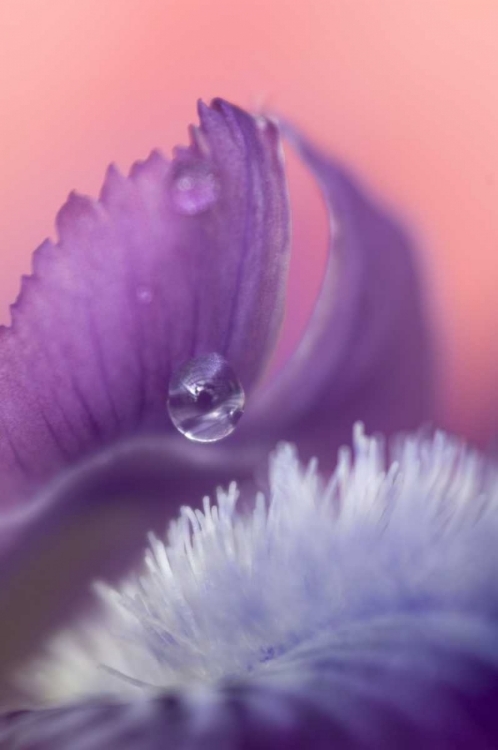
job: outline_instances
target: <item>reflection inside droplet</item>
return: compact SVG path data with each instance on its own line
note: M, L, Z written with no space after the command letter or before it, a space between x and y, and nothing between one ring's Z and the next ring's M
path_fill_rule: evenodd
M202 442L211 442L223 439L232 432L243 413L245 402L245 395L241 384L234 371L225 359L220 354L212 353L191 360L174 373L170 380L167 407L171 419L176 428L189 439Z
M189 215L194 215L204 211L211 207L218 199L220 188L218 180L214 173L210 164L200 159L186 162L179 162L173 166L173 173L171 189L173 204L179 212Z

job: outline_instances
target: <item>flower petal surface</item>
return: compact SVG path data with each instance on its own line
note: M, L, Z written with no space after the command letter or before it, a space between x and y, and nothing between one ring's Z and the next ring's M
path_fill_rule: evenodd
M398 442L388 467L382 439L365 437L359 425L354 432L355 457L345 450L327 487L320 482L315 461L302 468L291 446L282 446L273 458L269 505L260 495L252 514L236 514L237 487L218 493L216 507L205 500L202 511L186 508L169 530L167 546L152 538L143 569L119 590L100 587L101 596L109 606L90 628L53 641L45 653L17 674L27 688L22 705L60 707L1 716L4 744L22 750L65 749L77 738L79 749L181 747L259 750L307 748L357 750L401 748L439 750L491 750L497 746L498 655L495 533L498 504L497 467L440 433L427 441L415 436ZM134 486L126 472L132 456L123 455L117 472L91 473L93 490L84 495L113 497L112 486Z
M323 282L309 325L296 351L277 377L267 385L240 426L238 438L250 442L257 434L266 436L271 447L279 439L295 441L304 457L319 456L322 468L330 467L335 448L350 441L352 423L359 419L364 422L368 431L379 431L387 435L403 430L417 428L432 418L434 393L432 348L425 316L421 279L412 244L402 228L348 173L339 163L325 156L285 122L281 128L318 180L330 215L330 248Z
M166 409L168 382L172 372L190 358L216 351L229 361L246 391L251 389L271 351L282 317L289 244L288 200L277 128L267 120L253 117L219 99L209 107L199 104L200 128L191 128L191 146L177 149L171 162L157 152L133 167L127 179L111 166L98 202L73 193L57 216L58 243L44 242L34 254L33 275L24 279L20 297L12 309L12 326L0 330L0 465L3 504L30 494L62 468L116 439L146 431L173 431Z
M188 688L126 703L94 700L57 709L24 712L0 717L1 747L23 750L162 750L169 748L245 750L316 748L320 750L388 750L402 747L411 750L493 750L498 742L498 722L495 709L498 696L498 647L495 629L485 622L461 616L433 614L374 619L320 634L283 656L259 668L252 677L211 688Z

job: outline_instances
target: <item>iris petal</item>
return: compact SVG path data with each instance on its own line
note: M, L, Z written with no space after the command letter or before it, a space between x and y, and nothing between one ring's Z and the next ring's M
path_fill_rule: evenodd
M498 642L494 624L468 616L441 612L426 612L373 618L329 628L269 665L265 677L275 688L279 685L298 698L297 704L315 713L322 728L322 747L332 748L336 737L340 736L339 748L358 748L493 748L498 738L498 722L492 708L498 696Z
M267 437L270 447L279 439L296 441L303 456L319 456L322 468L329 467L334 448L350 441L351 424L361 418L369 432L379 431L390 434L400 430L417 428L433 416L433 362L431 341L426 323L420 277L411 241L395 220L361 189L341 165L320 153L295 130L284 123L283 129L318 181L329 211L331 235L328 260L322 285L310 323L296 351L287 364L258 397L239 430L238 437L250 441L257 435Z
M12 310L12 327L0 330L0 464L3 503L31 493L60 469L116 439L145 430L172 431L165 408L170 372L192 357L214 351L223 355L235 370L246 391L252 387L273 346L282 315L287 266L289 225L287 192L277 129L272 123L253 117L218 99L209 107L199 104L200 128L193 128L191 146L177 149L171 162L155 151L145 162L135 165L126 179L113 166L109 169L99 202L73 193L57 217L58 243L46 242L34 253L33 276L24 279L21 295Z
M61 709L29 712L0 718L0 734L18 750L151 750L172 747L189 749L212 748L255 750L314 748L318 750L388 750L401 747L430 750L492 750L498 742L498 722L495 709L498 692L498 646L495 629L487 622L459 615L428 613L372 619L321 633L277 660L263 665L253 676L210 688L184 690L126 704L93 701Z

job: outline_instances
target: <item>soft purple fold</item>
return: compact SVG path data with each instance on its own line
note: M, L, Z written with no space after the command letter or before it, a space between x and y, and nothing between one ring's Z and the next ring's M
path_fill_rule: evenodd
M351 425L357 420L364 422L369 433L380 431L387 435L403 430L416 428L432 419L434 394L432 350L417 259L410 240L398 223L364 191L339 163L322 154L289 125L282 125L284 132L316 177L330 213L330 249L324 278L310 323L296 351L282 370L253 401L238 431L239 440L249 443L263 439L267 449L283 438L297 442L302 457L319 456L322 468L334 461L334 449L350 441Z
M3 506L34 492L61 469L115 440L143 432L173 432L165 407L170 373L193 356L215 351L227 357L247 392L252 388L273 346L282 315L289 245L288 201L277 127L266 119L254 118L218 99L209 107L199 105L201 128L192 128L192 146L177 149L172 163L156 152L124 178L111 166L99 202L73 194L58 215L59 244L45 243L34 253L34 275L24 280L22 292L12 311L12 327L0 330L0 464ZM248 399L246 414L223 447L228 461L261 463L278 439L297 441L302 456L318 455L324 468L333 461L334 449L349 440L353 421L361 418L369 432L417 428L432 416L432 361L419 278L411 244L396 222L368 197L339 165L319 153L288 125L283 128L321 184L330 213L332 232L328 266L312 320L296 352L278 376Z
M209 448L200 453L192 446L168 437L143 437L123 442L106 450L64 474L41 494L35 504L11 515L0 531L0 685L12 669L43 642L53 629L81 614L81 606L94 603L90 584L97 579L116 580L134 564L142 561L147 532L153 531L162 537L169 523L182 505L199 503L206 486L228 485L234 468L239 476L250 475L246 466L227 467L224 461L219 461L219 453Z
M114 440L146 430L173 431L165 410L170 372L192 357L214 351L226 356L246 390L250 391L274 344L282 316L289 245L288 199L277 128L271 122L255 118L218 99L209 107L199 104L200 128L193 128L191 146L177 149L171 162L156 151L125 178L113 167L109 168L99 202L73 193L57 216L58 244L47 241L34 254L32 277L24 278L20 297L12 309L12 327L0 329L0 469L3 506L32 492L61 469Z
M171 747L186 750L303 750L457 750L492 750L498 746L498 655L496 630L489 623L461 615L427 613L374 619L323 632L291 652L267 664L248 677L202 689L181 688L151 699L138 698L135 702L115 703L102 699L46 711L22 712L0 717L0 746L22 750L164 750Z

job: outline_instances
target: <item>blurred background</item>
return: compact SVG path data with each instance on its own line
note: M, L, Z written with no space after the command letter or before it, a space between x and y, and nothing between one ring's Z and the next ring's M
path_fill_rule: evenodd
M274 111L292 119L319 143L347 163L401 217L416 239L427 286L427 308L437 335L440 370L440 423L475 440L488 441L498 425L498 397L495 391L498 362L497 316L498 184L498 4L497 0L122 0L0 0L0 320L8 321L8 305L16 296L21 273L29 272L31 251L53 230L54 215L72 188L97 196L107 163L114 161L124 170L156 146L166 151L186 140L186 125L196 119L195 100L222 96L249 109ZM290 349L306 322L323 270L326 240L325 216L310 177L292 159L290 179L294 217L294 251L288 313L281 352Z

